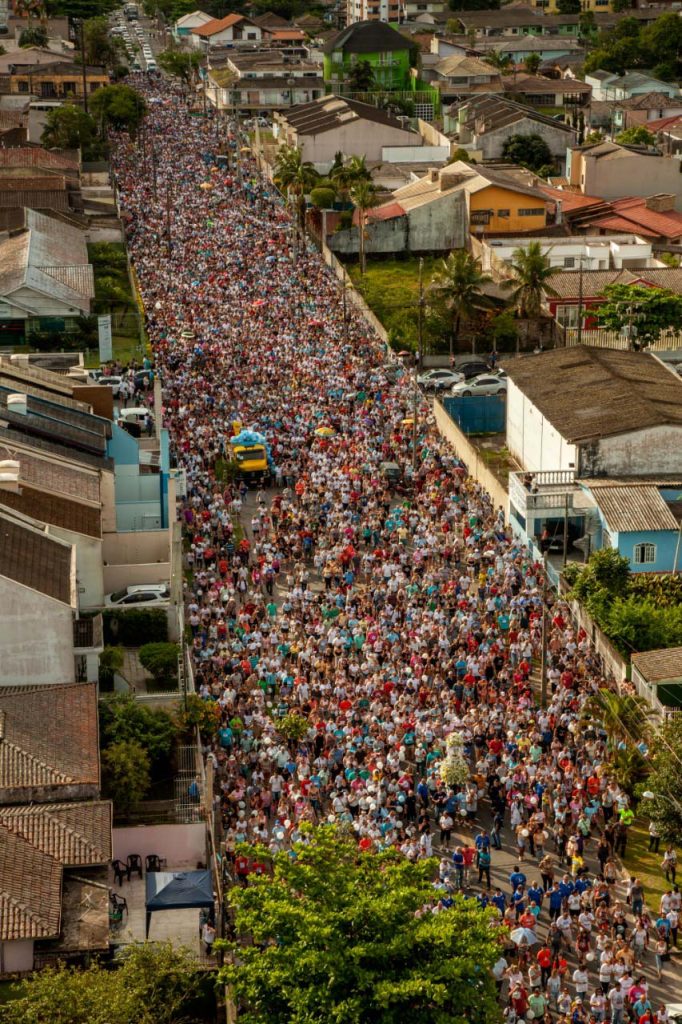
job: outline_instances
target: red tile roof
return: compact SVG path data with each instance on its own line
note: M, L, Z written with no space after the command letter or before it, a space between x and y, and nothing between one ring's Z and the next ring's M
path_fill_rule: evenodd
M682 124L682 115L679 114L648 121L641 126L644 127L649 131L654 133L658 131L664 130L674 126L677 124Z
M397 202L392 202L369 210L367 214L367 224L376 221L383 221L393 219L404 215L406 210ZM353 224L359 224L359 216L357 208L353 214Z
M43 853L54 858L65 867L101 866L108 863L112 856L112 805L110 801L94 801L57 804L38 804L7 806L0 807L0 826L26 841Z
M676 238L682 236L682 213L675 210L660 212L646 208L646 199L642 197L629 197L611 201L610 205L618 216L629 221L635 227L630 227L629 230L646 230L667 238Z
M598 197L594 197L570 190L558 189L539 183L538 188L550 198L562 204L562 209L566 213L579 209L587 208L596 205L601 205L604 201Z
M192 34L204 37L209 37L240 22L247 19L242 15L232 13L221 19L214 19L204 25L192 30Z
M62 867L57 860L47 855L25 840L0 826L0 941L53 938L60 934Z

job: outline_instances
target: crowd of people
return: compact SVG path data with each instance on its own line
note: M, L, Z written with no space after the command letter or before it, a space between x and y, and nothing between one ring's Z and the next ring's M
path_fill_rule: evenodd
M670 892L664 948L659 924L641 899L641 883L632 879L628 905L617 894L616 850L623 849L632 815L627 797L609 772L605 735L582 715L585 701L604 683L598 658L560 600L547 611L548 707L540 708L533 690L533 667L542 647L544 570L452 449L439 437L412 383L360 316L346 309L338 282L313 248L294 244L291 219L281 197L244 156L240 183L234 132L192 115L167 88L142 84L150 103L146 133L155 147L156 177L136 142L121 134L115 148L115 166L131 256L139 279L174 453L186 472L187 492L181 511L188 568L186 607L198 693L219 708L220 721L207 755L215 765L226 848L239 883L267 867L240 854L240 842L281 850L299 839L302 822L346 822L363 850L397 847L408 859L441 858L429 912L445 912L459 890L494 908L517 937L495 967L510 1023L523 1019L666 1022L665 1011L651 1004L643 977L661 965L677 935L678 891ZM271 448L272 478L268 487L233 476L230 441L237 424L264 434ZM512 842L519 863L504 888L490 884L498 850ZM402 467L401 494L381 468L388 461ZM450 775L446 758L454 739L462 775Z

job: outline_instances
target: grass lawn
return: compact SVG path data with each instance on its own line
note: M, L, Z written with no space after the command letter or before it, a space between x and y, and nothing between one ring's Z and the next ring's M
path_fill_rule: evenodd
M648 820L637 819L629 829L624 865L629 874L638 876L643 883L647 904L653 909L657 911L660 897L668 888L663 872L660 867L662 861L665 845L662 840L658 853L649 852Z
M404 347L416 350L418 339L419 258L413 257L405 260L368 260L366 274L362 277L357 263L347 264L346 268L354 284L372 310L384 326L398 348ZM424 258L423 281L426 290L435 270L441 261L437 258ZM439 336L434 337L425 316L424 334L426 351L432 350L436 342L440 340Z

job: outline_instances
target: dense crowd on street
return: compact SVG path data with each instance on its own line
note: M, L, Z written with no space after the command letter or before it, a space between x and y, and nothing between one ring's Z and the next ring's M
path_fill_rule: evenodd
M317 252L293 244L291 221L282 199L245 156L241 185L234 170L235 142L163 90L153 96L146 133L155 146L157 183L134 140L117 139L115 163L131 255L140 283L175 456L187 475L187 495L181 510L188 575L186 605L197 691L220 708L220 722L207 755L215 763L226 847L239 883L268 867L239 853L241 842L285 849L299 838L302 822L346 822L363 850L395 847L412 860L435 856L440 864L427 914L446 911L459 891L496 910L515 936L495 968L509 1024L522 1020L667 1022L666 1010L651 1002L647 988L676 942L680 899L672 868L670 891L661 907L648 907L640 880L633 878L624 901L616 858L625 851L632 814L627 797L610 775L604 734L581 719L584 701L603 684L599 661L560 600L548 609L548 707L539 708L531 678L542 645L543 565L511 534L502 513L434 429L426 406L417 401L417 454L413 460L414 387L355 312L345 317L341 288ZM266 435L273 458L268 487L230 477L230 438L237 423ZM458 734L469 777L451 785L441 770L449 734ZM518 864L503 887L490 881L495 857L513 842ZM381 472L383 462L399 463L405 474L398 493Z

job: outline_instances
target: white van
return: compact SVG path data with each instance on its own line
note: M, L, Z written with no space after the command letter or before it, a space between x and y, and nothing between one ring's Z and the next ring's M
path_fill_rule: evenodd
M155 60L153 59L148 59L147 62L147 70L150 71L156 71L157 69L157 64Z
M125 423L132 424L136 424L142 429L145 425L147 416L151 414L151 410L145 407L131 407L118 410L117 421L122 425Z

